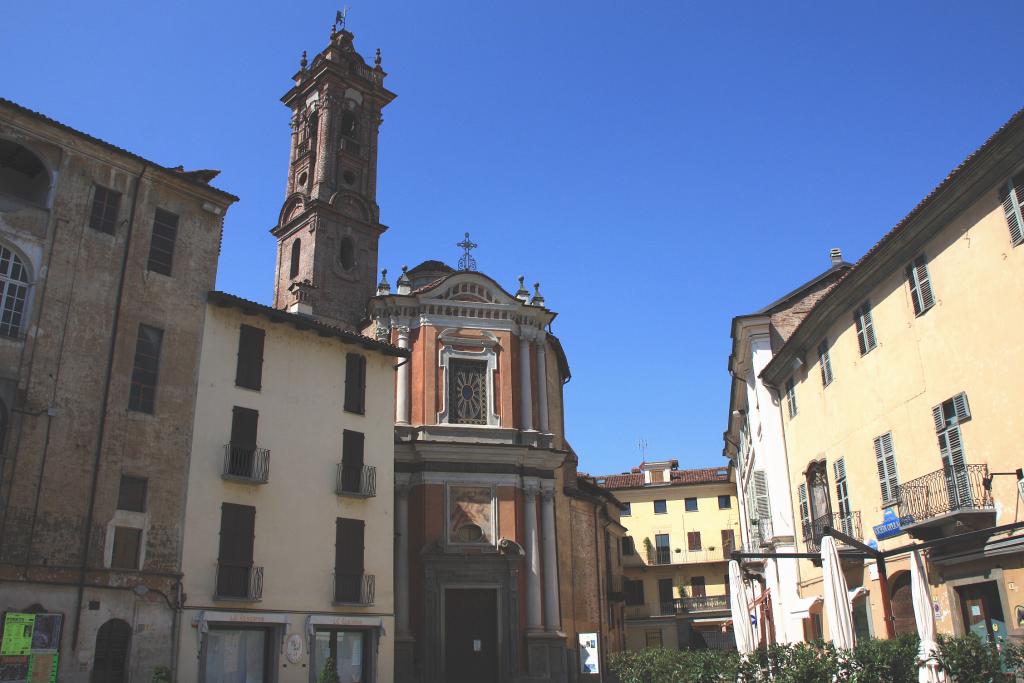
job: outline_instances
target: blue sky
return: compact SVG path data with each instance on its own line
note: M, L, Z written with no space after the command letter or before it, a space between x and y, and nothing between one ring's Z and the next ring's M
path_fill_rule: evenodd
M574 374L565 391L567 434L587 471L620 472L639 461L638 440L647 440L649 458L677 457L683 467L719 465L727 409L729 325L732 316L756 309L825 269L832 246L854 261L1024 103L1017 76L1024 5L1018 2L783 3L585 2L373 2L352 3L348 24L367 60L379 46L396 100L385 111L380 144L379 205L388 230L381 242L381 265L393 272L431 257L457 262L456 243L467 229L478 244L478 267L512 289L519 274L541 283ZM6 3L0 29L0 95L166 165L222 169L216 184L242 198L228 214L217 286L268 303L273 285L274 243L268 232L283 202L289 136L288 112L280 102L304 48L312 55L325 46L337 3L183 2Z

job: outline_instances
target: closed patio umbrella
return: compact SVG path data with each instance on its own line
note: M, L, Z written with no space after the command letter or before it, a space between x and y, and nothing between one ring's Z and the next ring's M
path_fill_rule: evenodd
M843 649L852 649L855 645L855 638L852 613L847 584L841 568L838 550L834 539L830 536L824 536L821 542L822 571L823 575L823 610L829 626L829 633L834 646Z
M732 560L729 563L730 606L737 651L742 655L750 654L755 648L755 638L749 612L747 593L741 577L738 561Z
M911 555L911 588L915 619L920 640L919 661L919 683L942 683L946 680L945 675L934 656L937 647L936 638L936 629L926 570L921 552L916 549Z

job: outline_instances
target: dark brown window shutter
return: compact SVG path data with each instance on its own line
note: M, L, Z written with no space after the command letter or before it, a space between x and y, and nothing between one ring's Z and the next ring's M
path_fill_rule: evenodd
M117 509L138 512L145 512L145 505L147 486L147 479L122 475L120 481Z
M163 330L140 324L139 326L129 396L129 410L153 414L155 405L155 392L159 371L159 363Z
M346 367L345 390L344 411L362 414L365 410L366 359L362 354L350 353L346 357Z
M736 549L735 546L735 534L733 529L722 529L721 533L723 553L728 553Z
M700 532L687 532L688 542L688 549L691 551L701 550L702 547L701 542L701 536Z
M156 272L168 276L172 275L173 259L179 221L179 217L171 212L156 208L147 267L149 271Z
M236 374L236 386L258 390L261 389L265 330L241 324L240 329Z
M227 565L245 567L250 567L253 563L253 552L255 507L226 503L222 503L222 510L219 547L219 563Z
M336 571L340 574L361 575L364 570L364 536L365 522L361 520L342 518L336 518L336 558L335 563Z
M258 418L259 414L257 410L236 406L233 408L230 443L234 446L249 448L255 448L257 444Z
M140 551L142 529L127 527L115 527L111 568L138 570L138 562Z
M342 487L344 491L356 492L360 491L360 483L364 459L364 448L365 438L363 433L344 429L343 434L342 472Z
M705 578L702 576L693 576L691 580L691 589L692 597L702 597L706 595L706 591Z

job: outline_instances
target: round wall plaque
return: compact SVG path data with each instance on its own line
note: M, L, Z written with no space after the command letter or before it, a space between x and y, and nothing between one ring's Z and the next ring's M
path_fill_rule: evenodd
M286 647L286 656L289 662L296 665L302 658L303 650L302 638L299 634L293 633L287 638Z

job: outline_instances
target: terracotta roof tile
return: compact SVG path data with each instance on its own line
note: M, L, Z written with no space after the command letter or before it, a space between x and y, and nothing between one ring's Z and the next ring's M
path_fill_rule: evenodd
M670 471L670 478L669 485L674 486L709 483L724 482L731 481L728 467L713 467L709 468ZM596 477L597 482L607 489L644 488L644 474L640 473L626 473L600 476ZM666 485L662 483L653 485L657 487Z

